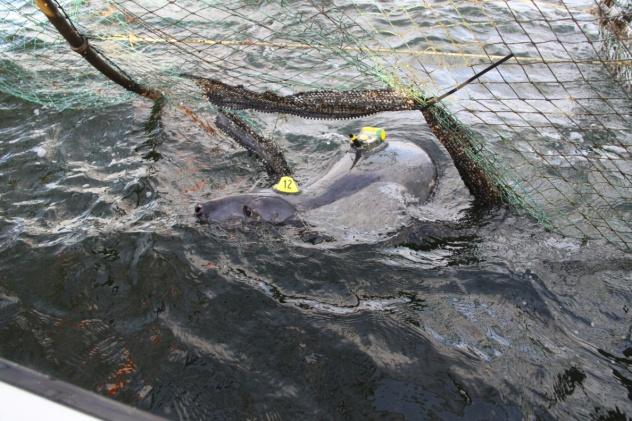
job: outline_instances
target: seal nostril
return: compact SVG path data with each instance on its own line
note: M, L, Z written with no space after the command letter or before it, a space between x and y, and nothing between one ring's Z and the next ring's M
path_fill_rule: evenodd
M196 204L194 208L195 214L199 214L202 208L203 207L199 204Z

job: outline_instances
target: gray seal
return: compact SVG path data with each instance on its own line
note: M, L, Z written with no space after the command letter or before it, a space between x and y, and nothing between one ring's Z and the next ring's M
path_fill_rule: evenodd
M354 165L356 154L351 150L334 163L322 177L304 188L300 194L292 195L281 194L269 189L217 198L195 206L195 216L202 222L230 225L257 221L277 225L301 225L306 223L310 225L351 226L360 231L373 229L379 225L401 225L406 204L414 203L421 204L429 198L436 184L436 169L429 155L421 148L413 143L400 141L390 141L376 150L365 152L360 160Z

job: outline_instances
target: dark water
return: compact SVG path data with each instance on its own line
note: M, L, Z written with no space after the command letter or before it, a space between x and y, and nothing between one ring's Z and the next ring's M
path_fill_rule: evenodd
M0 101L0 356L171 419L554 419L624 419L632 413L632 258L604 244L562 239L512 210L476 210L442 148L415 135L426 128L406 113L348 122L307 122L292 118L261 117L279 125L279 140L304 182L312 179L342 151L341 134L365 124L380 124L424 146L439 165L441 190L454 192L450 202L441 205L461 213L445 222L420 223L378 243L320 247L302 242L295 233L259 225L227 230L197 224L192 214L193 204L212 196L251 189L262 178L261 166L222 136L208 137L168 107L162 133L145 131L151 106L141 101L102 110L54 112L4 96Z

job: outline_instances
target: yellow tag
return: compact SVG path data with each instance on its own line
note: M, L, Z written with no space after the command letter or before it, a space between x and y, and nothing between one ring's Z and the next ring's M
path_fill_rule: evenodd
M374 146L378 143L385 142L387 137L386 132L383 128L377 127L370 127L362 127L357 135L352 135L350 139L351 143L356 144L360 142L368 146Z
M375 127L367 127L361 127L359 138L363 136L367 139L364 141L368 141L371 137L377 140L385 141L386 137L386 132L383 128Z
M36 0L36 4L39 9L48 17L52 17L55 15L54 12L44 0Z
M279 182L272 187L276 191L282 193L290 194L294 194L301 193L297 182L290 176L284 176L279 179Z

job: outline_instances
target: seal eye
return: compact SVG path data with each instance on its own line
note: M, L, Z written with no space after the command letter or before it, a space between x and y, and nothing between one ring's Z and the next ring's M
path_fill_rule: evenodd
M252 215L253 213L251 208L246 205L244 205L243 208L243 214L247 217L252 217Z

